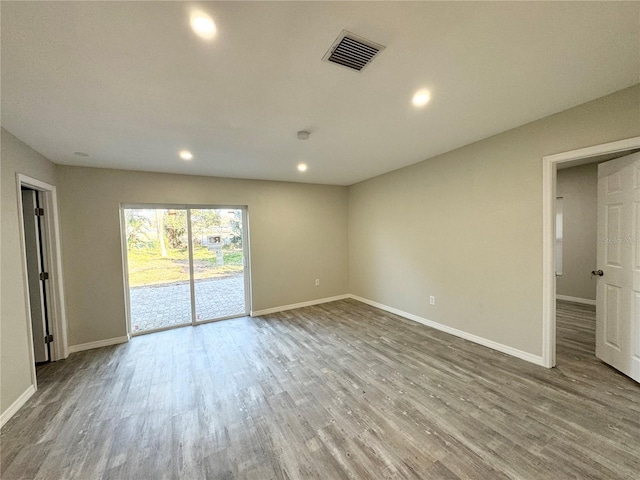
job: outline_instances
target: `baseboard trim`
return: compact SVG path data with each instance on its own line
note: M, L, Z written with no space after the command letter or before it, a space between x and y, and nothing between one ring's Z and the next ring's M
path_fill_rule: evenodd
M345 299L353 297L349 294L345 294L341 295L330 297L304 302L276 307L260 310L255 311L251 311L250 315L254 317L276 313L289 310L331 302Z
M484 346L503 353L510 355L540 366L545 366L542 356L535 355L476 335L448 326L438 323L416 315L361 297L354 295L349 295L350 298L397 315L424 325Z
M82 351L103 347L108 346L129 342L129 335L126 336L116 337L114 338L75 345L69 346L69 353L76 353Z
M6 424L20 409L33 395L36 391L36 387L34 385L30 385L13 403L0 415L0 428Z
M596 300L587 299L578 297L575 297L563 295L556 295L556 299L558 300L567 301L575 303L595 306L596 304Z

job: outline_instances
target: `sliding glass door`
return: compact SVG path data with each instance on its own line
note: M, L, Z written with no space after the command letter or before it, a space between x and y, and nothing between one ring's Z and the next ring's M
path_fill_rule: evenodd
M180 326L246 315L248 311L246 263L246 209L241 207L215 207L208 208L137 206L125 206L122 210L124 244L127 272L130 330L132 334L142 333Z
M195 322L199 322L246 314L244 262L243 237L243 209L192 209L191 213L195 309Z

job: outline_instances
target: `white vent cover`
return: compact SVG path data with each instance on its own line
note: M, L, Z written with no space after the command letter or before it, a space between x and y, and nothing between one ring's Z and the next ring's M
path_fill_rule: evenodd
M323 58L325 60L349 68L353 70L360 71L366 67L380 51L384 49L384 46L371 41L347 31L343 30Z

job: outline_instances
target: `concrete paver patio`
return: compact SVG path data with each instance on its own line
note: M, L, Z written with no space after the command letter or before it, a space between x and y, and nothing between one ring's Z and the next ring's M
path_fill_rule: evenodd
M132 333L172 326L191 323L191 304L189 290L189 283L183 282L130 288ZM245 314L244 274L232 276L195 281L196 315L196 321L201 321L233 315Z

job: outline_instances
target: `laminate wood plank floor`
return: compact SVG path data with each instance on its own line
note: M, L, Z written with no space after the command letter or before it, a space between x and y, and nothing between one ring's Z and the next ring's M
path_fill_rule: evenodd
M1 479L383 479L640 479L640 386L594 358L594 308L560 302L558 309L558 367L550 371L352 300L346 300L255 318L248 317L140 336L126 344L73 354L66 360L38 368L39 390L1 431Z

